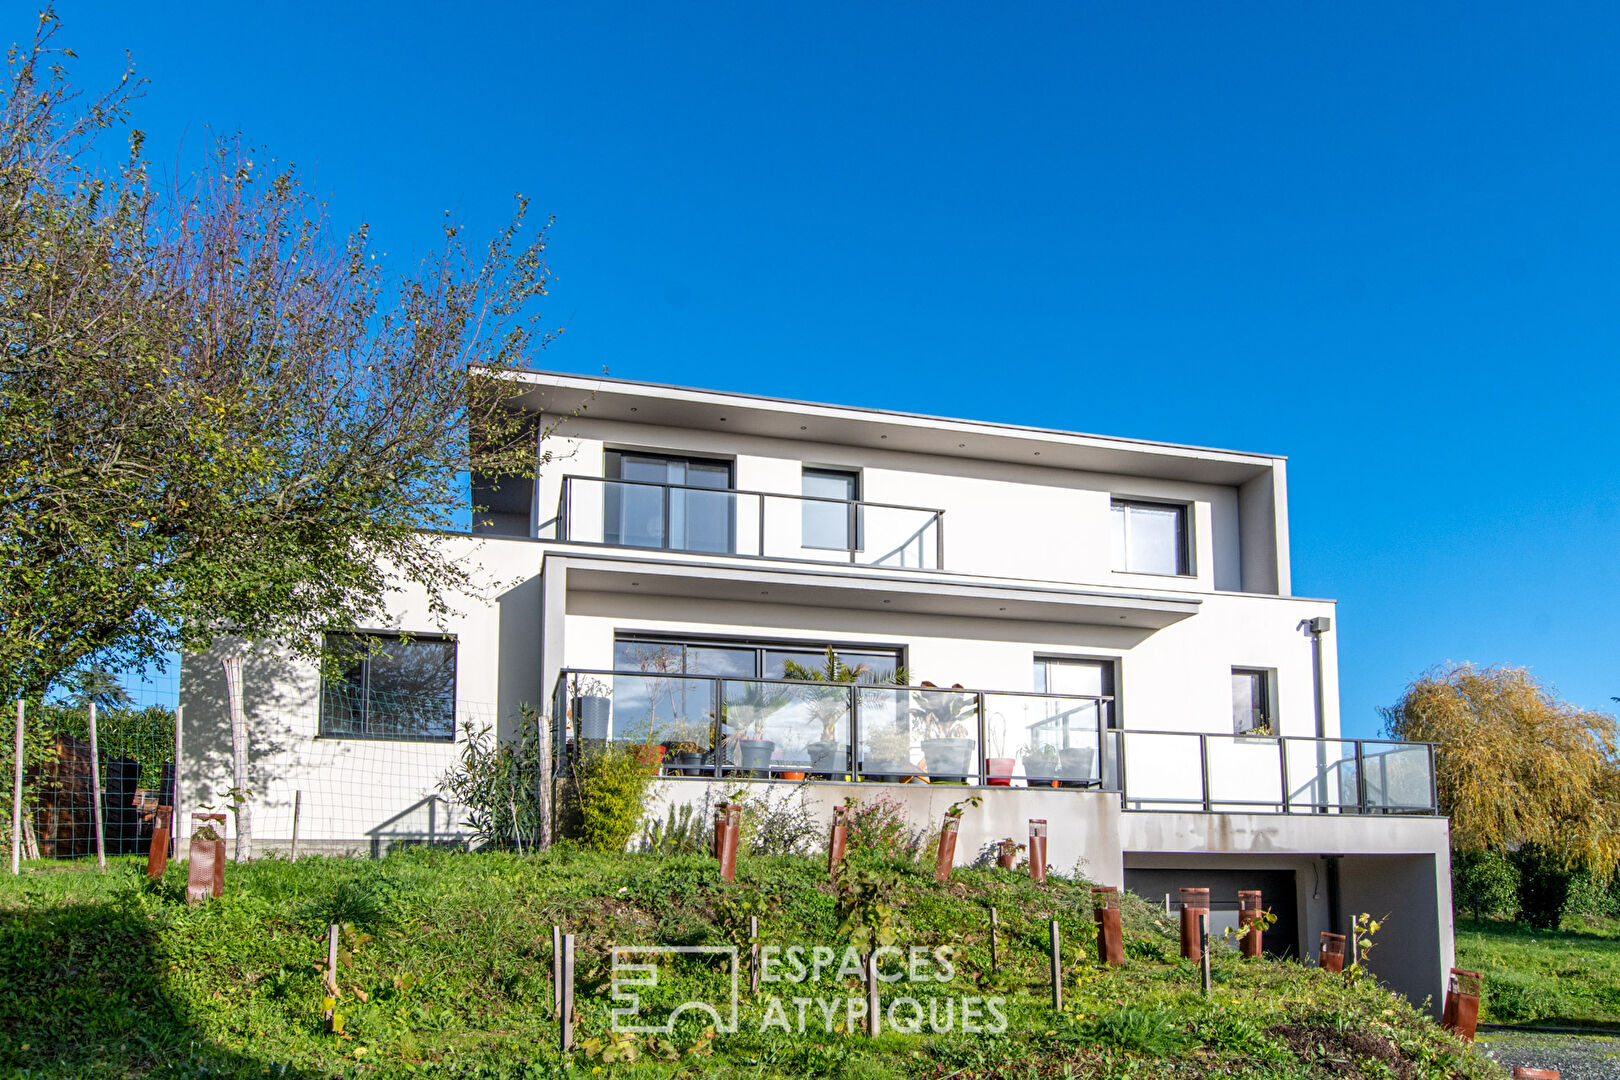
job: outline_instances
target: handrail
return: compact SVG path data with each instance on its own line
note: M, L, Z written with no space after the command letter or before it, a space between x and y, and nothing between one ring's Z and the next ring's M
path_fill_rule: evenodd
M566 474L560 478L564 484L577 480L608 484L632 485L730 495L744 495L842 504L883 509L907 510L934 515L943 515L946 510L938 508L845 499L827 496L815 496L793 493L731 488L714 488L654 481L624 479L577 474Z
M760 684L829 689L848 695L849 768L836 770L855 777L882 773L862 757L858 700L862 691L904 691L909 693L954 694L974 698L977 765L967 770L975 783L988 785L991 777L986 753L990 698L1006 697L1042 699L1059 704L1076 703L1059 714L1036 721L1036 726L1060 721L1096 706L1097 775L1088 786L1119 795L1122 808L1140 810L1197 807L1207 813L1224 812L1223 808L1273 808L1280 813L1399 814L1438 813L1434 742L1141 729L1104 726L1102 705L1115 701L1113 696L804 680L778 678L571 668L560 670L553 693L555 733L561 737L567 720L568 680L589 679L651 679L713 684L710 696L717 717L723 703L720 684ZM1194 739L1198 745L1197 797L1132 793L1126 757L1127 741L1134 737ZM1277 799L1218 798L1212 784L1211 740L1228 745L1275 746L1280 770ZM1398 803L1388 799L1388 772L1378 777L1377 798L1370 792L1368 762L1415 750L1425 751L1428 802ZM1301 744L1342 746L1332 761L1310 762L1297 748ZM722 741L717 737L708 753L715 760L703 769L718 779L730 765L714 749ZM1341 792L1354 768L1354 793L1347 798L1329 798L1329 791ZM1290 759L1305 764L1307 775L1300 783L1290 769ZM1034 774L1043 784L1047 774ZM716 719L715 735L722 732Z

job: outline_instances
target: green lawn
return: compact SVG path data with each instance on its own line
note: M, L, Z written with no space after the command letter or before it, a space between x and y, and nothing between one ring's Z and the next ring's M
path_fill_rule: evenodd
M1620 1026L1620 920L1569 918L1560 931L1538 931L1521 924L1459 920L1456 935L1457 966L1481 972L1486 978L1480 1019L1491 1022L1581 1026L1590 1025Z
M1134 896L1125 902L1127 964L1111 971L1095 968L1089 889L1059 876L1043 888L1010 871L962 870L945 886L916 866L896 863L881 897L901 915L900 946L955 947L950 975L923 953L922 971L939 979L884 985L886 1004L954 1020L950 1032L869 1036L848 1030L846 999L863 997L858 980L829 970L816 982L767 984L756 998L743 983L740 1031L708 1037L703 1019L688 1012L670 1037L610 1044L606 944L746 945L748 917L756 916L765 945L843 945L822 859L745 858L734 886L720 882L714 861L700 856L602 856L557 850L530 857L415 850L377 860L268 860L229 871L226 897L191 909L183 904L183 865L153 887L126 861L104 877L82 867L36 866L19 878L0 877L0 1075L23 1077L595 1077L849 1077L855 1080L1108 1077L1157 1078L1502 1078L1506 1073L1369 980L1358 983L1292 963L1244 960L1223 947L1214 958L1214 995L1200 995L1196 967L1177 958L1173 926ZM578 937L580 1051L558 1054L548 974L551 924L560 923ZM643 1004L654 1018L688 997L724 1003L728 982L709 960L665 961ZM325 927L348 923L339 1003L344 1031L331 1034L323 1021ZM1047 970L1047 920L1058 918L1066 947L1068 998L1061 1013L1050 1006ZM1001 969L990 969L988 906L999 912ZM969 1006L984 1028L1005 1016L1005 1032L962 1032ZM798 1023L796 998L807 999L807 1030L783 1032ZM811 998L838 1003L830 1023Z

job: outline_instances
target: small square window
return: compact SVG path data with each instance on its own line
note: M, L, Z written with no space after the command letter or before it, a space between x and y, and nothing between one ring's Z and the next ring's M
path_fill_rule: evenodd
M1272 730L1273 721L1270 700L1270 672L1265 670L1233 668L1231 675L1233 728L1238 734L1260 730Z
M1189 574L1189 549L1187 533L1187 508L1183 505L1114 500L1112 504L1112 566L1117 571L1177 576Z
M326 650L336 657L336 671L323 678L320 711L320 735L327 737L419 741L454 741L456 641L438 635L354 634L326 634Z

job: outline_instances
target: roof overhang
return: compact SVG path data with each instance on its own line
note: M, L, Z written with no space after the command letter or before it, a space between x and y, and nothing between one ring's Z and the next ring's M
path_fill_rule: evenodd
M549 372L524 372L506 375L532 388L515 396L515 405L537 412L775 438L797 438L813 442L1095 472L1236 485L1266 474L1284 459L1276 455L1248 453L856 407L820 404L741 394Z
M545 571L563 570L569 594L576 591L806 606L847 610L1095 625L1153 631L1195 615L1202 602L1196 597L1007 584L968 578L943 579L900 576L884 572L859 574L814 568L804 569L573 554L553 549L545 555Z

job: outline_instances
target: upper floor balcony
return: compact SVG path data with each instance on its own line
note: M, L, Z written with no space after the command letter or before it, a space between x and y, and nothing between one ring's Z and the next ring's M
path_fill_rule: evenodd
M729 486L729 476L690 470L685 483L572 475L563 476L556 518L556 538L575 543L717 555L908 569L941 569L944 565L943 511L838 497L741 490Z

